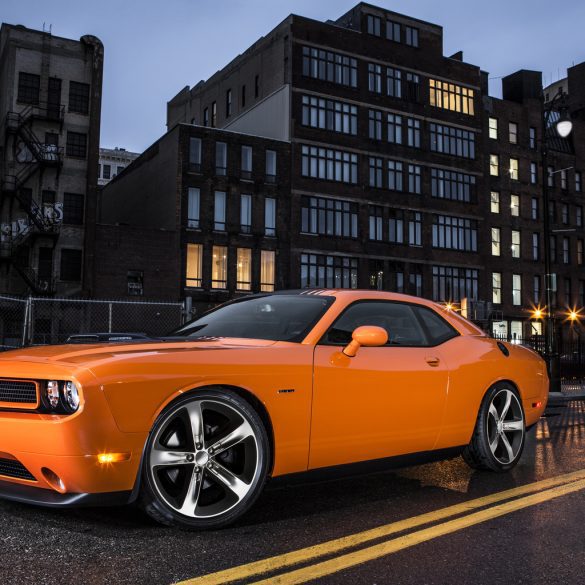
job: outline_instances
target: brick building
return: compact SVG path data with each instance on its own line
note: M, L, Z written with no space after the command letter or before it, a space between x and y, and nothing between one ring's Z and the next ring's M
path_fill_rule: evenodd
M91 281L83 279L83 274L92 274L94 229L97 206L97 172L100 124L103 58L103 46L97 38L87 35L76 41L19 26L3 24L0 30L0 164L1 189L0 212L1 235L0 250L0 292L21 294L47 294L70 295L91 291Z

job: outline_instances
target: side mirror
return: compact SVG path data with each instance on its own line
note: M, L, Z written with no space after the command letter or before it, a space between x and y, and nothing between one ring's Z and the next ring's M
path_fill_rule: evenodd
M343 350L344 354L349 357L354 357L361 346L372 347L385 345L388 341L388 335L385 329L377 326L360 326L353 331L352 340Z

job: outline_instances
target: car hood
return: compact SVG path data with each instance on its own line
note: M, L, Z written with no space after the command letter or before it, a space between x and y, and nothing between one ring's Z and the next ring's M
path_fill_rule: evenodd
M125 343L75 344L31 347L10 351L0 354L0 369L2 361L23 362L39 362L60 364L85 365L89 366L95 363L105 360L123 360L141 356L173 352L195 352L225 350L238 350L269 347L277 343L277 341L235 338L206 338L192 341L156 341Z

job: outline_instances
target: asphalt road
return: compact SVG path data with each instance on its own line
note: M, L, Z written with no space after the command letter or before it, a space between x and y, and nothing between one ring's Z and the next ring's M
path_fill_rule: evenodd
M522 460L512 473L501 475L471 471L460 458L396 471L331 481L269 488L241 523L218 532L190 533L157 526L134 508L91 509L54 511L0 501L0 585L132 584L167 585L271 557L280 555L382 526L394 527L396 522L431 513L433 521L347 548L331 550L321 557L303 560L274 572L258 573L241 582L291 583L296 582L414 585L473 584L583 584L585 578L585 401L550 409L529 436ZM453 505L471 502L495 493L489 506L482 500L464 514L452 512ZM563 474L583 470L582 478L562 479ZM512 498L500 492L528 485ZM530 487L530 483L552 478L551 485ZM207 581L227 583L225 575Z

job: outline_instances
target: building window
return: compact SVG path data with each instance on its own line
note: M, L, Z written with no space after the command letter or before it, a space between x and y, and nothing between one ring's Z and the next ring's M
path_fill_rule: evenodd
M499 214L500 212L500 193L495 191L491 191L490 198L490 209L492 213Z
M406 99L413 102L420 102L420 79L419 75L413 73L407 72L406 75L405 91L406 95Z
M119 164L116 168L116 176L120 174L125 168L125 166L119 166Z
M227 289L227 260L228 248L224 246L213 246L212 253L212 278L211 287L214 289Z
M502 280L502 275L498 272L494 272L492 275L492 302L495 304L501 304L501 300L502 298L501 294Z
M130 296L142 296L144 291L143 286L143 271L129 270L127 273L127 294Z
M39 247L38 266L38 278L42 280L48 281L52 280L53 276L53 248L49 247Z
M396 144L402 144L402 118L400 115L392 114L387 114L387 138L388 142Z
M247 234L251 233L252 223L252 196L249 194L242 194L240 197L240 224L241 232Z
M557 259L557 248L556 244L557 242L555 234L550 236L549 245L551 261L556 263Z
M433 215L432 235L434 248L448 249L473 252L477 251L477 222L469 219L440 215Z
M563 190L567 190L568 186L567 175L567 170L563 168L560 172L561 178L561 189Z
M272 150L266 150L266 182L272 183L276 182L277 170L277 155L276 151Z
M409 294L415 295L420 297L423 293L422 272L422 268L419 266L411 265L409 273Z
M260 93L260 88L259 75L255 75L254 86L254 90L255 98L258 98ZM304 66L304 61L303 63L303 68Z
M515 194L511 194L511 201L510 208L511 216L516 217L520 216L520 196Z
M241 146L241 177L244 179L251 179L252 175L252 158L253 152L252 147L248 146Z
M87 154L87 135L84 133L80 133L69 131L67 131L66 152L67 156L78 158L86 158Z
M565 306L570 306L572 301L571 294L571 279L569 278L564 278L564 290Z
M478 299L478 271L475 269L469 269L446 266L432 266L433 284L433 299L437 301L453 301L458 302L463 298L474 299Z
M367 14L367 31L370 35L381 36L381 18L373 15Z
M368 110L369 128L369 139L382 140L382 112L375 110Z
M563 247L563 263L566 264L570 264L570 241L568 237L563 237L562 245Z
M453 171L448 171L441 169L431 168L431 193L433 197L465 202L470 202L475 199L475 190L476 180L474 176Z
M186 285L188 287L202 288L202 268L203 246L200 244L187 244Z
M70 81L69 86L69 112L84 114L88 114L89 110L90 84Z
M569 208L567 204L562 204L561 209L561 215L562 223L566 226L569 222Z
M531 199L531 219L534 220L538 220L539 218L539 211L538 198L534 197L532 198Z
M501 256L501 232L500 228L492 227L491 230L491 252L492 256Z
M19 72L17 101L21 103L36 105L39 105L40 85L40 77L39 75L22 72Z
M421 166L417 165L412 165L408 164L408 192L415 194L421 194Z
M246 86L245 84L241 86L241 108L244 109L246 105Z
M531 162L530 165L530 180L531 184L537 184L537 165L535 162Z
M301 229L302 233L353 238L358 238L358 204L340 200L308 196L301 196Z
M378 206L369 206L369 236L370 240L383 241L383 209Z
M378 93L382 93L382 69L381 65L369 63L368 66L368 88L370 92Z
M369 185L372 187L383 188L383 181L382 177L383 173L383 161L381 158L371 157L369 159Z
M225 106L226 118L230 117L232 113L232 91L233 90L229 89L226 91L225 102Z
M511 254L512 258L520 258L520 252L521 236L520 231L516 230L512 230L511 235Z
M357 106L338 101L310 96L302 96L302 125L310 127L324 129L336 132L354 135L357 135Z
M199 172L201 169L201 157L202 153L201 144L201 139L194 137L190 137L189 146L189 171Z
M510 158L509 161L509 170L510 178L513 180L519 180L519 160L515 158Z
M583 257L584 249L584 242L582 239L578 239L577 242L577 264L579 265L583 265L584 261L584 255Z
M358 281L358 260L355 258L314 254L301 254L301 288L333 288L356 289Z
M532 149L536 149L536 128L530 126L529 131L529 148Z
M62 281L77 282L81 282L82 264L82 251L77 249L70 249L62 248L61 253L60 278Z
M63 223L74 225L82 225L84 222L84 194L64 193L63 218Z
M490 117L489 120L489 138L492 139L497 140L498 138L498 119L496 118Z
M213 101L211 107L211 127L216 127L217 125L217 105L216 101Z
M112 179L111 178L111 165L109 164L103 164L103 179L108 180Z
M422 214L419 212L409 212L409 246L413 246L417 247L422 246Z
M533 279L533 301L536 306L540 305L541 295L541 287L540 285L541 281L540 276L534 276Z
M227 144L223 142L216 142L216 174L224 177L227 173Z
M194 228L198 229L200 226L200 188L188 187L188 211L187 226L190 228Z
M579 227L583 227L583 207L581 206L576 206L575 211L576 215L575 216L576 222L576 226Z
M386 72L387 80L387 95L391 97L402 98L402 74L401 70L394 68L387 67Z
M237 290L249 291L251 290L252 270L252 250L248 248L237 248L237 255L236 286Z
M518 126L515 122L510 122L509 125L509 142L512 144L517 144L518 138Z
M474 115L474 90L452 83L433 79L429 79L429 91L430 105L439 108L462 113L469 115Z
M209 126L209 109L210 108L206 107L203 112L203 124L205 127Z
M302 175L308 177L323 179L327 180L352 184L356 184L358 179L358 158L357 154L325 148L302 145Z
M388 163L388 189L395 191L403 191L403 163L401 162L389 160Z
M517 274L512 274L512 304L515 306L520 306L522 303L521 296L522 298L522 288L521 275Z
M302 47L303 59L303 75L309 77L352 87L357 87L357 60L344 55L325 50L307 47Z
M265 198L265 236L276 236L276 199L272 198Z
M418 29L410 26L405 26L405 44L415 47L419 47L419 33Z
M440 124L430 123L431 151L448 154L454 156L471 159L475 159L475 134L476 133Z
M226 192L220 191L215 191L214 196L214 231L226 231Z
M393 41L397 42L401 42L401 27L399 23L387 19L386 24L386 38Z
M547 183L548 187L554 187L554 167L548 165L547 170Z
M582 190L582 183L581 172L577 171L575 173L575 191L577 192L581 192Z
M404 210L399 210L389 209L389 241L393 243L404 244Z
M262 250L261 253L260 280L260 292L272 292L275 288L275 251L270 251Z
M538 233L533 233L532 236L532 256L534 261L538 261L540 258L540 237Z
M493 176L498 176L499 174L499 156L495 154L490 154L490 175Z
M420 120L411 118L407 118L407 142L408 146L416 148L420 148Z

